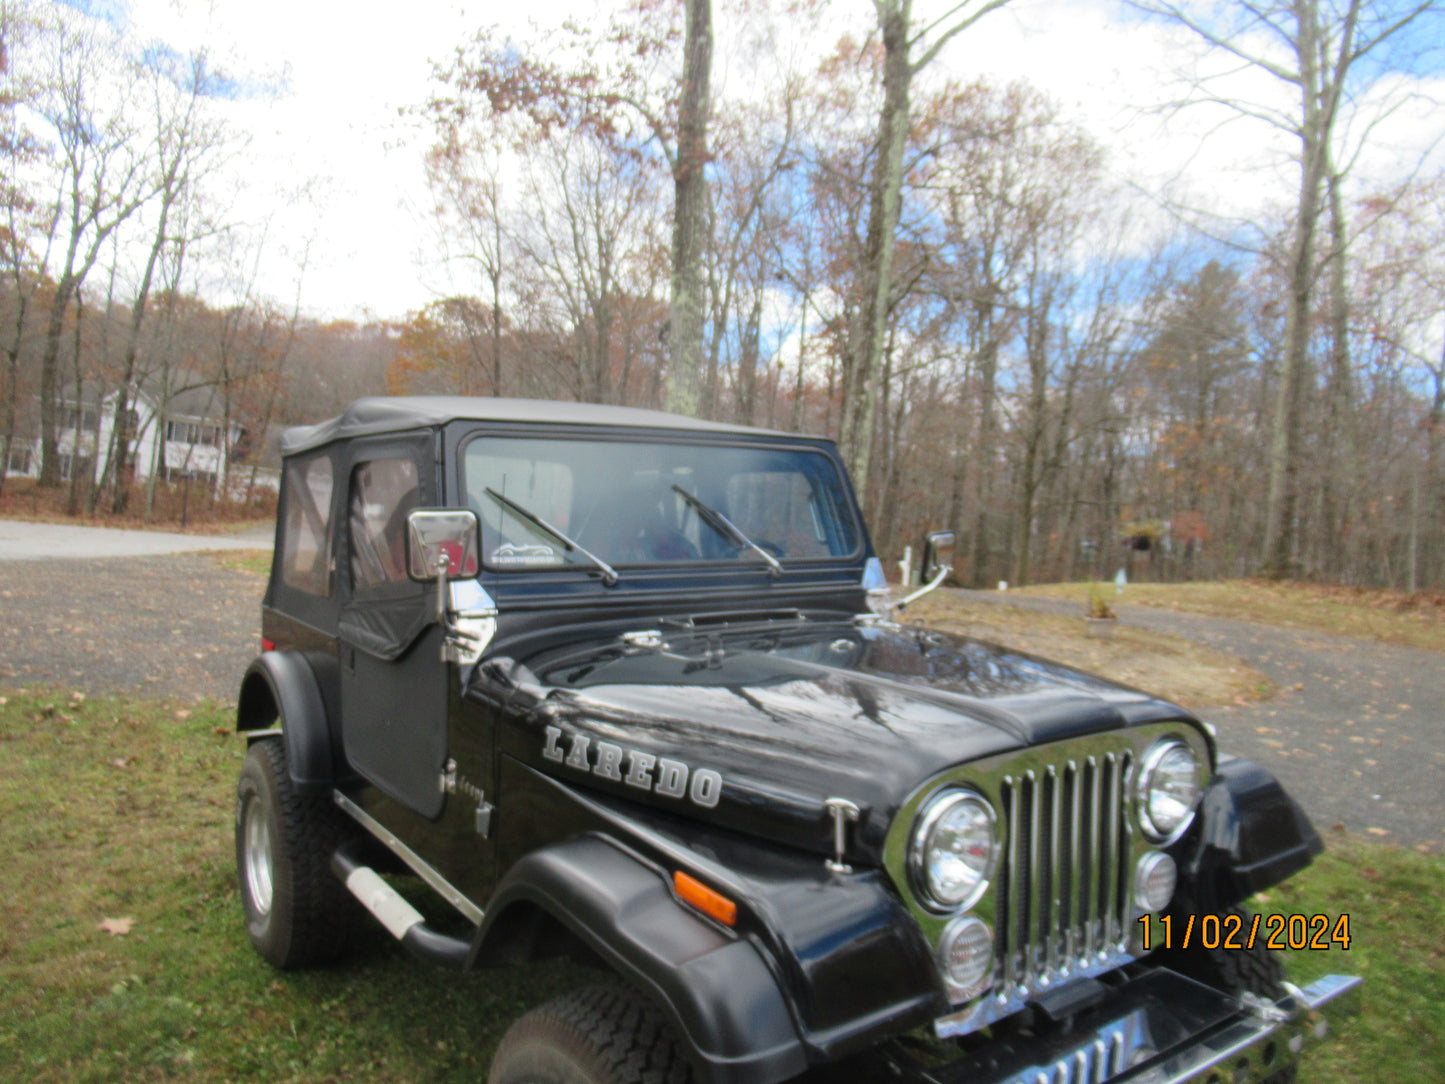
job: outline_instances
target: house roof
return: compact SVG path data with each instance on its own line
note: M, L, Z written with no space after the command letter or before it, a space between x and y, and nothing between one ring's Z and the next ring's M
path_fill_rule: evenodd
M413 397L367 398L356 401L339 416L315 425L294 427L282 434L281 449L284 456L315 448L333 441L438 425L457 420L552 424L560 426L614 426L703 432L797 437L771 430L716 423L652 410L574 402L476 397L417 396Z

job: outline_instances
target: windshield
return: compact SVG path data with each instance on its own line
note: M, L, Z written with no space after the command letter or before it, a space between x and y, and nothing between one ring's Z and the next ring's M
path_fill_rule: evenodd
M493 569L593 566L586 555L567 548L557 537L485 493L490 488L612 566L731 562L760 568L760 550L782 562L848 557L859 547L855 520L834 462L825 455L810 450L566 439L479 437L465 445L463 482L469 506L481 517L483 561ZM756 550L709 523L698 504L721 513Z

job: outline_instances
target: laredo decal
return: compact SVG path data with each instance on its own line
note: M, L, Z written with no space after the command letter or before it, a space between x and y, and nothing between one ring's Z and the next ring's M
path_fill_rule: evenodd
M687 798L701 807L710 808L718 806L722 784L722 775L711 769L692 769L685 763L602 741L593 742L591 737L579 734L566 734L557 726L546 726L542 754L545 759L612 781L671 798Z

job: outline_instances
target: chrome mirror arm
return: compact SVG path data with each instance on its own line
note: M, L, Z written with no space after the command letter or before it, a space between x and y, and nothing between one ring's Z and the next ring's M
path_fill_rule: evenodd
M924 554L924 569L935 570L932 579L918 590L908 595L893 605L892 609L901 611L913 602L939 588L952 570L952 558L955 542L955 534L947 531L934 531L927 536Z
M951 570L947 565L939 570L934 579L902 599L892 604L891 609L901 612L911 603L937 589L944 581Z

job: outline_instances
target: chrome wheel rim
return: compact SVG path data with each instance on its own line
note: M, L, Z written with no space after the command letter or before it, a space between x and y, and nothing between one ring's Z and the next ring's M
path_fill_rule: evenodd
M253 799L247 803L243 823L243 866L248 894L257 913L261 916L269 915L273 898L272 840L268 819L260 802Z

